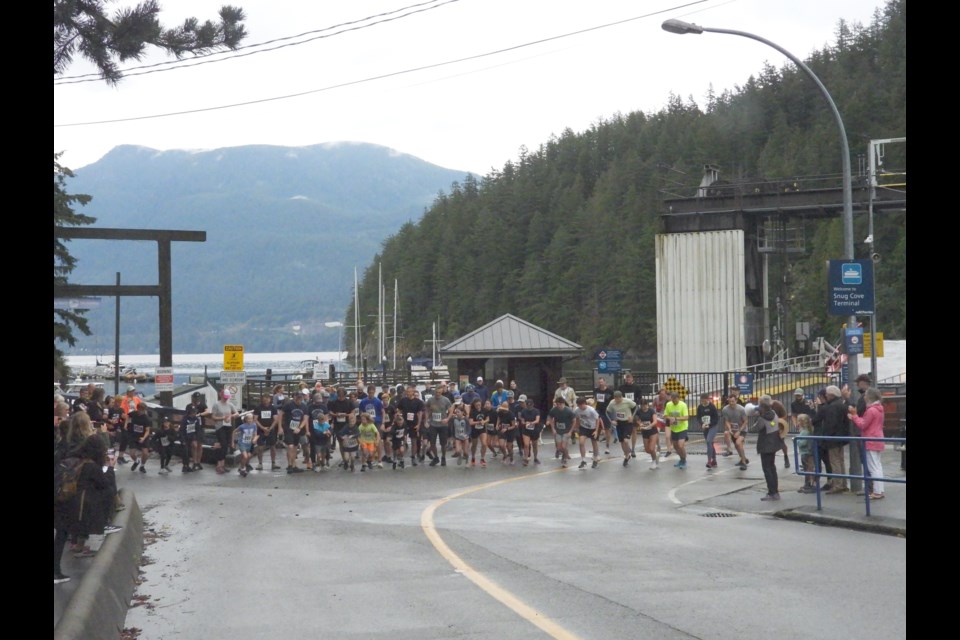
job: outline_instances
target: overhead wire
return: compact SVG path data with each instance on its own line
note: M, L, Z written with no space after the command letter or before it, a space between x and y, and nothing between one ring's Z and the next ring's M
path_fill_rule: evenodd
M179 116L234 108L290 99L333 90L460 63L513 51L540 44L587 33L651 17L679 9L704 3L710 0L694 0L694 1L633 17L541 39L483 53L382 74L290 94L209 107L205 107L180 111L105 120L58 124L54 124L54 128L100 125Z
M402 19L420 13L438 8L462 0L444 0L438 4L438 0L430 0L418 4L410 5L391 11L294 35L243 46L230 51L218 51L197 55L188 59L169 60L147 65L134 66L120 71L126 78L161 72L177 70L208 64L226 61L295 46L343 34ZM64 76L54 81L54 86L103 81L99 73L89 73L73 76ZM324 34L294 42L290 42L276 46L247 51L254 48L304 37L312 34ZM410 9L417 9L401 15L392 15ZM342 27L347 27L333 33L323 33ZM201 60L213 56L221 56L211 60ZM384 18L372 22L376 18Z

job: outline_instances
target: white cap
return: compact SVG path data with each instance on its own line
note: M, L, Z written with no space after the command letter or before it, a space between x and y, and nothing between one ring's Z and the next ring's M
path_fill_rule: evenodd
M527 396L525 394L521 394L518 399L519 402L524 402L527 400Z
M479 376L476 379L476 380L478 383L482 383L483 381L483 377Z

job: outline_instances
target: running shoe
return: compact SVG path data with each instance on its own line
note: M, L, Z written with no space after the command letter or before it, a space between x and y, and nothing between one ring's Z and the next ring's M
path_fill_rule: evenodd
M54 574L54 584L61 584L70 581L70 577L62 573Z
M541 464L541 462L538 458L534 458L534 463L537 464Z
M262 465L258 465L255 469L255 470L260 471L264 470Z
M486 468L487 466L485 459L481 459L480 464L480 465L482 468Z
M656 460L652 460L649 468L652 470L654 470L658 469L658 461Z
M122 527L114 525L105 525L103 534L104 536L121 531Z
M598 461L596 460L594 460L592 464L592 469L597 469L599 465Z
M146 474L144 473L148 473L147 472L145 468L145 464L140 466L140 472Z
M622 466L626 468L627 466L628 468L629 459L630 459L629 457L625 457Z
M580 461L582 462L578 465L578 469L584 469L586 466L586 462L584 461Z
M131 467L131 471L136 471L136 470L140 464L140 461L136 459Z
M445 458L441 458L440 466L446 467L446 462Z

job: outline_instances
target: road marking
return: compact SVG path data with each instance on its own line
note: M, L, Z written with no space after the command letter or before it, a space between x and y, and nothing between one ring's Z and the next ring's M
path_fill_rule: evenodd
M695 483L706 478L738 469L740 467L734 467L716 472L708 475L704 475L682 484L675 487L668 492L668 497L674 504L681 505L685 504L676 497L676 492L680 489Z
M442 539L436 529L433 519L436 510L448 502L465 495L511 482L537 477L566 470L562 468L532 474L498 480L475 486L458 492L434 502L423 511L421 517L421 526L426 536L441 555L460 573L469 579L489 595L552 637L559 640L579 640L579 637L564 628L536 609L525 603L512 593L474 569L452 550Z

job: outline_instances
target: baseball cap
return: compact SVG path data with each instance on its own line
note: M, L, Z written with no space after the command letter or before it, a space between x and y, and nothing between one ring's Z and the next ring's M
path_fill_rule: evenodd
M561 377L558 381L559 384L566 384L567 382L567 381L565 377Z
M622 398L623 397L623 393L621 391L617 390L615 391L614 392L614 397L618 397Z
M194 398L199 398L203 397L203 394L199 391L194 391L191 397Z
M480 376L479 375L476 379L476 380L478 383L482 383L483 382L483 378Z
M799 395L801 396L806 394L802 388L797 388L794 392L794 396Z
M836 385L831 385L826 387L825 391L828 396L832 395L833 397L838 398L842 396L841 391Z
M300 394L309 396L311 393L309 389L305 388L303 390L302 388Z
M222 397L225 398L231 398L232 396L231 392L230 391L225 389L225 390L222 391Z
M527 396L525 394L521 394L518 399L520 402L524 402L527 400Z
M136 390L135 386L131 385L128 385L126 389L127 392L136 391Z

